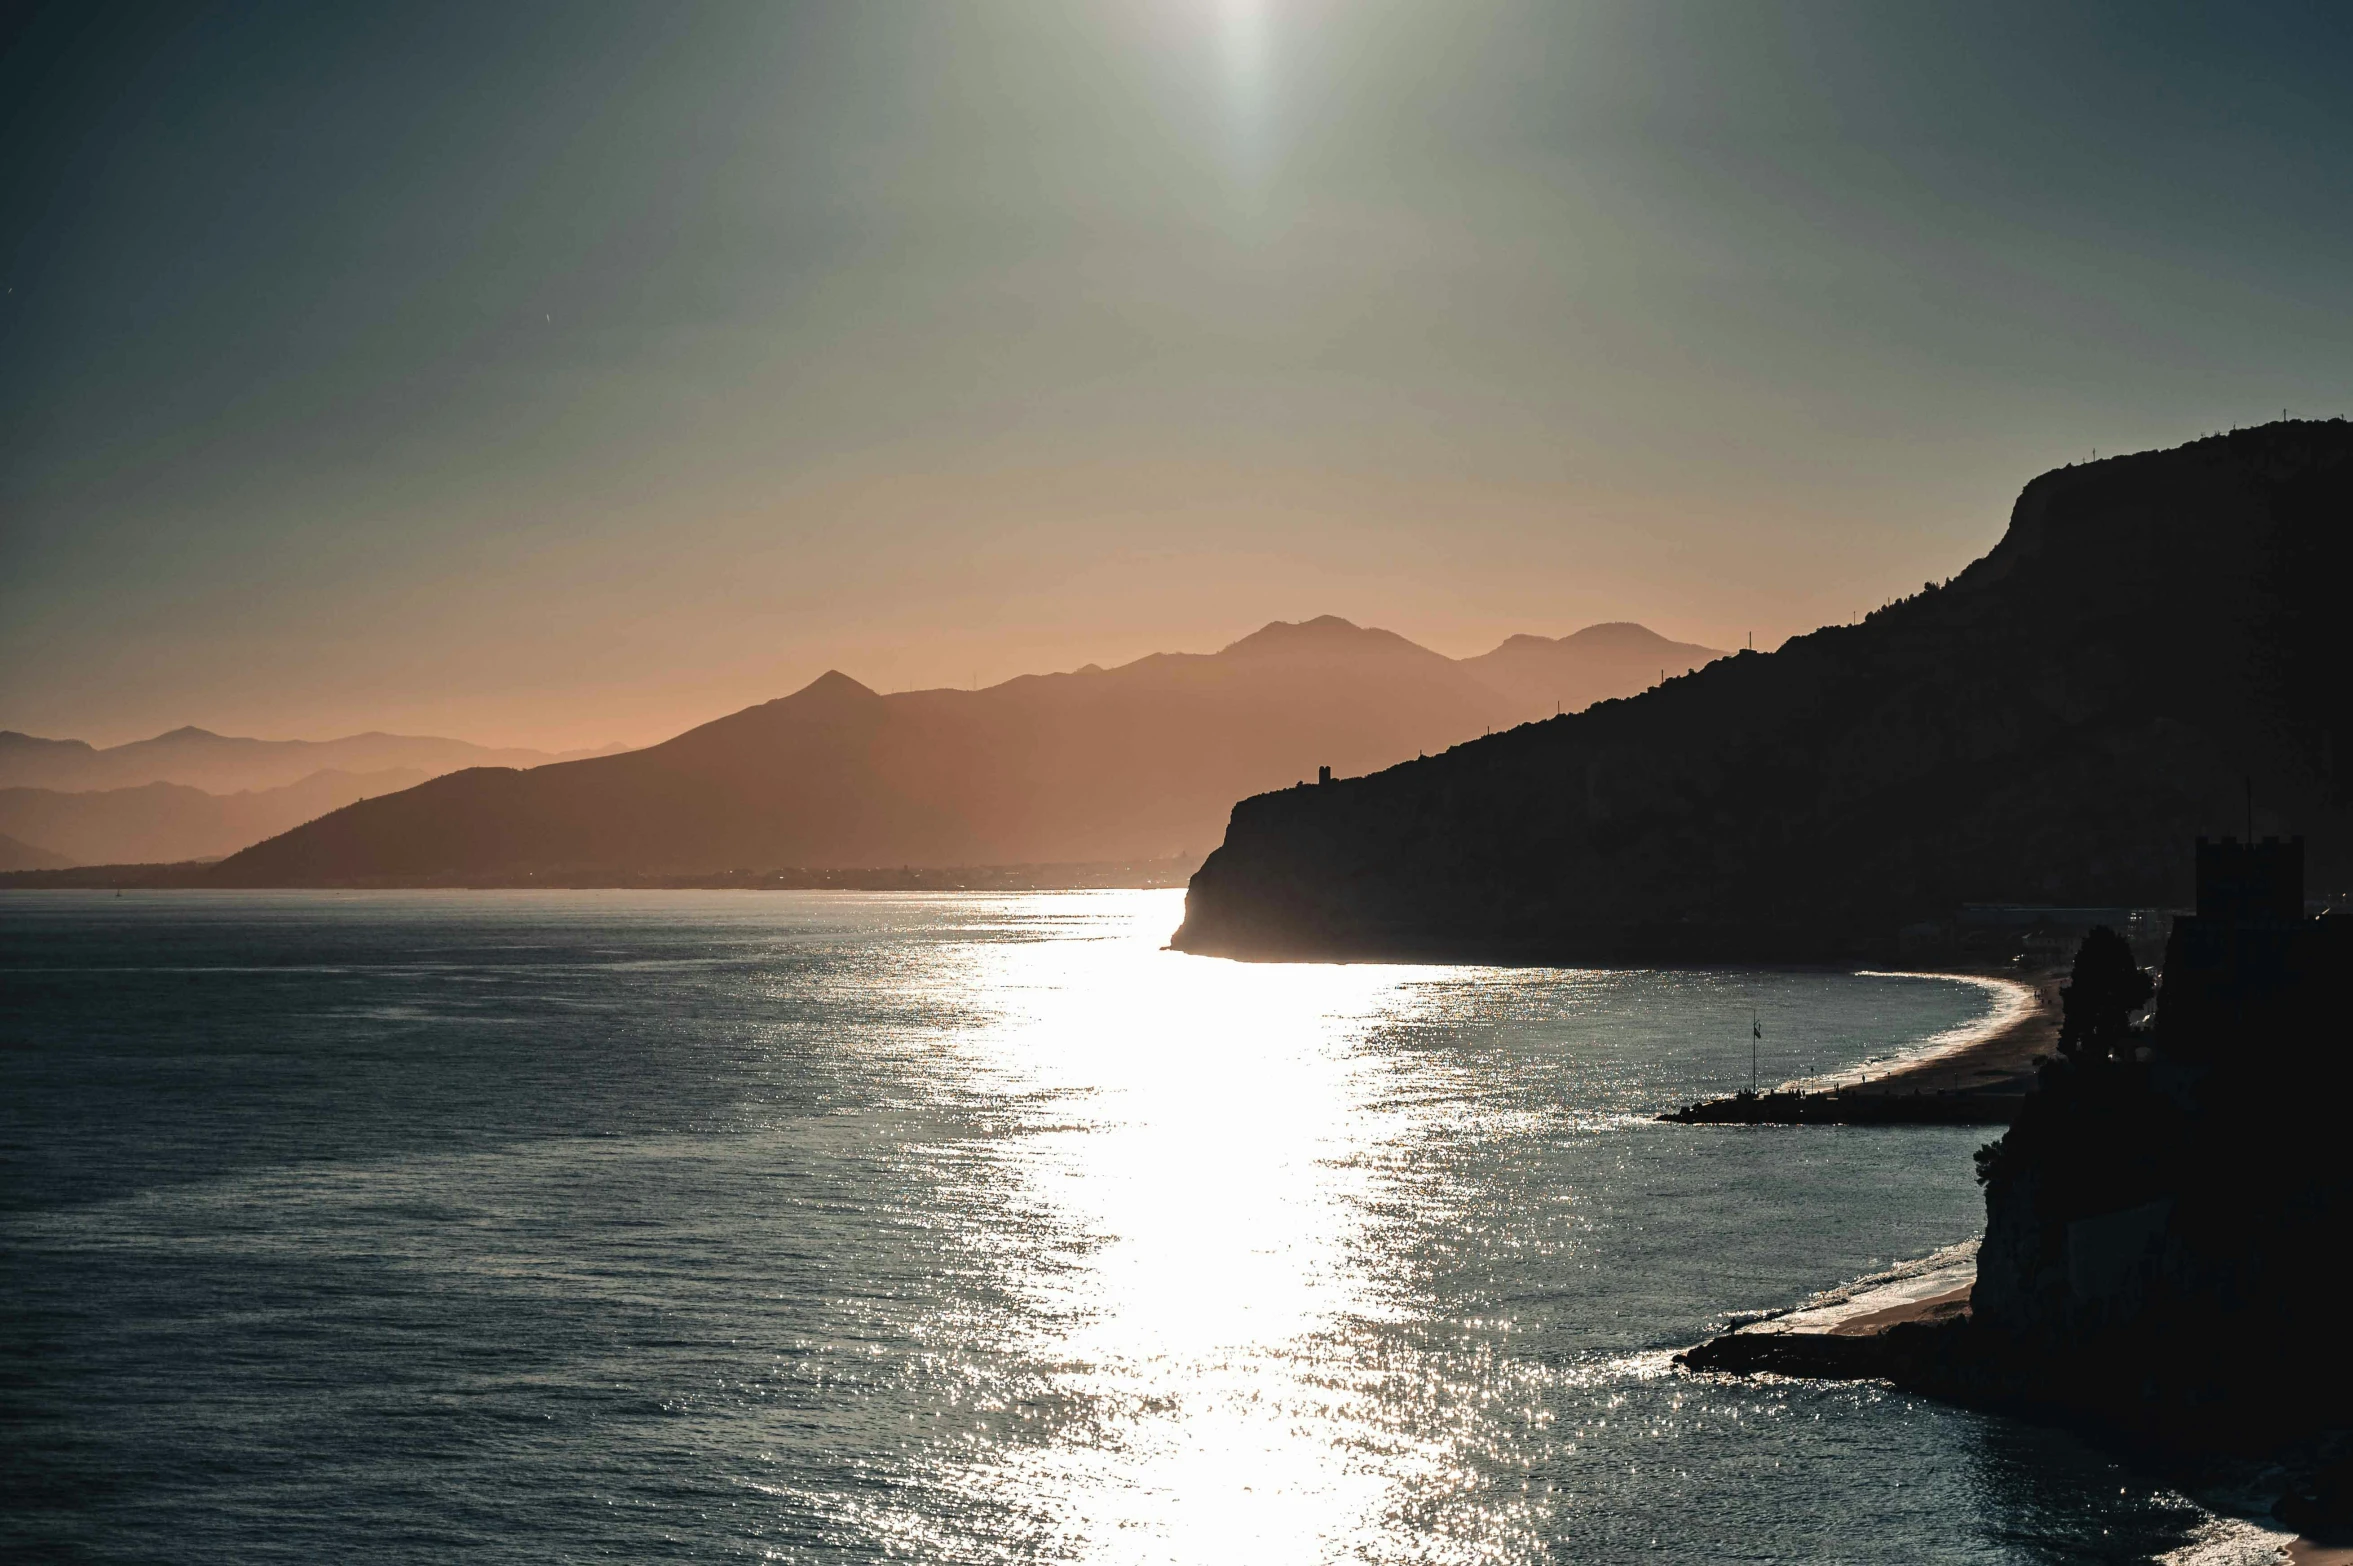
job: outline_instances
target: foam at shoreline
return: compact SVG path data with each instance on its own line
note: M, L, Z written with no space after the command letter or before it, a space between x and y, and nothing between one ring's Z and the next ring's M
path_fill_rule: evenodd
M1871 1077L1882 1077L1962 1054L1970 1049L1998 1037L2032 1018L2041 1006L2037 987L2023 981L1988 975L1858 969L1857 977L1931 979L1978 986L1994 996L1994 1004L1984 1016L1928 1037L1907 1048L1871 1058L1843 1071L1788 1081L1771 1091L1821 1092L1860 1084Z
M1845 1321L1938 1296L1973 1282L1979 1238L1974 1237L1826 1290L1786 1310L1734 1314L1728 1321L1728 1330L1745 1333L1827 1332Z

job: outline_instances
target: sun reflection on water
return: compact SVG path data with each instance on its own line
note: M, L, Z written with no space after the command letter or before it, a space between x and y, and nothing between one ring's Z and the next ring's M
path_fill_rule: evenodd
M1670 1357L1738 1307L1777 1304L1962 1236L1969 1217L1965 1139L1694 1137L1651 1117L1744 1066L1752 1006L1786 1019L1785 1058L1816 1071L1959 1026L1986 1001L1963 985L1850 975L1237 964L1162 950L1179 909L1170 893L964 903L902 971L923 998L863 1037L896 1084L875 1135L899 1149L887 1172L899 1209L938 1239L939 1286L891 1296L936 1302L900 1370L868 1383L907 1428L821 1507L828 1541L853 1555L965 1561L1478 1563L1622 1559L1706 1540L1781 1559L1846 1559L1840 1523L1814 1505L1826 1480L1873 1495L1875 1536L1925 1543L1949 1528L1966 1486L1921 1456L1949 1439L1878 1389L1704 1384L1674 1373ZM1896 1443L1895 1466L1853 1468L1849 1452Z
M1973 1232L1972 1128L1843 1133L1660 1126L1654 1112L1748 1076L1752 1014L1769 1019L1767 1068L1821 1074L1985 1022L1985 995L1942 979L1747 970L1567 971L1234 965L1163 952L1173 893L264 899L127 911L108 901L20 918L77 958L26 990L32 1112L11 1177L46 1196L4 1217L9 1281L78 1346L14 1362L61 1433L39 1460L106 1503L104 1528L141 1557L243 1562L255 1538L328 1559L362 1536L387 1560L726 1557L794 1563L941 1561L2129 1560L2176 1549L2202 1514L2091 1453L1869 1386L1717 1382L1673 1372L1670 1355L1740 1312L1786 1305ZM146 1054L91 1022L120 990L156 1021ZM425 1496L448 1531L389 1540L375 1530ZM190 1036L189 972L239 977ZM229 1464L156 1471L154 1453L225 1453ZM297 929L299 962L257 966Z
M1429 1116L1456 1100L1399 1078L1416 1067L1363 1047L1369 1030L1412 1015L1434 971L1380 966L1234 964L1163 952L1165 899L1108 906L1095 939L977 947L975 982L1004 1004L998 1018L957 1041L960 1064L1055 1110L999 1174L1020 1184L1018 1207L1083 1238L1078 1261L1019 1281L1045 1334L1025 1355L1053 1368L1039 1400L1087 1411L1051 1440L992 1450L949 1481L1019 1501L1045 1535L1006 1552L1029 1556L1042 1545L1092 1561L1296 1561L1387 1558L1411 1528L1413 1559L1490 1559L1514 1531L1489 1515L1475 1540L1428 1532L1434 1505L1478 1482L1452 1444L1486 1425L1476 1414L1500 1389L1436 1376L1418 1355L1368 1351L1361 1328L1393 1317L1400 1288L1383 1215Z

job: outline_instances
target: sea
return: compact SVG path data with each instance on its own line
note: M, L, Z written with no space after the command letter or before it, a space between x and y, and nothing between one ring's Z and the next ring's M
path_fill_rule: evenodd
M1812 970L1623 970L1240 963L1167 951L1181 892L998 895L708 892L0 893L0 1560L118 1562L946 1562L1267 1563L2256 1561L2278 1542L2068 1436L1866 1385L1691 1377L1671 1357L1717 1330L1971 1239L1983 1220L1970 1157L1985 1129L1673 1126L1656 1113L1761 1081L1851 1073L1998 1021L2001 989L1951 978Z

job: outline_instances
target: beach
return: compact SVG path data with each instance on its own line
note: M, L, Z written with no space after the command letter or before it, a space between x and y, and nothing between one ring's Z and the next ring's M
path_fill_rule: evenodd
M1883 1060L1868 1060L1849 1070L1791 1081L1765 1091L1696 1102L1660 1118L1686 1124L1924 1124L2007 1125L2033 1082L2037 1063L2055 1049L2060 1025L2060 972L2023 976L1984 974L1919 975L1981 983L1997 992L1992 1015Z

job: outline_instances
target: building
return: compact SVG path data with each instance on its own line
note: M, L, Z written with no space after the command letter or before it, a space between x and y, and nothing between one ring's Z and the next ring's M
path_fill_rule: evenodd
M2195 1060L2234 1043L2261 1041L2272 1048L2299 1049L2318 1045L2322 1006L2342 1004L2330 996L2353 951L2353 922L2336 915L2305 917L2303 838L2244 843L2226 837L2196 842L2197 904L2196 913L2176 918L2166 949L2158 1021L2160 1049L2174 1060Z

